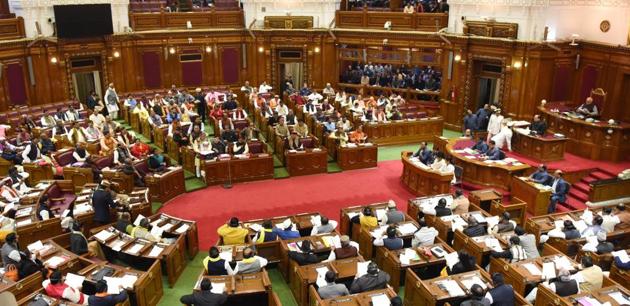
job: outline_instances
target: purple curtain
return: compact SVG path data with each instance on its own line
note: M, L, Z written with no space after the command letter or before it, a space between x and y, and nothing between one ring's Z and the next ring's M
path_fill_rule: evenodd
M569 88L570 78L571 77L570 72L571 67L567 66L556 66L555 70L554 79L552 99L551 101L565 101L570 100L570 92Z
M222 62L222 68L223 80L224 84L232 84L239 83L239 52L237 48L223 48L221 56Z
M8 83L8 88L10 101L13 105L24 104L26 103L27 97L24 76L22 65L18 63L14 63L9 65L8 63L6 71Z
M592 66L587 66L583 69L582 76L582 83L578 103L582 103L586 98L586 97L590 96L591 91L597 87L598 71L596 67Z
M142 56L143 62L144 82L146 88L161 88L161 82L160 59L160 53L153 51L145 51Z
M202 61L197 61L193 62L181 62L182 76L182 81L185 86L196 86L202 84Z

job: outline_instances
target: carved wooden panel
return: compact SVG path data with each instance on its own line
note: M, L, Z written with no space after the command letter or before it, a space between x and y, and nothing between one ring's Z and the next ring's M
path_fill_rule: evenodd
M313 16L265 16L264 23L264 28L283 29L308 29L313 28Z
M518 31L518 23L509 23L489 21L465 21L463 31L466 34L471 34L480 36L517 39Z

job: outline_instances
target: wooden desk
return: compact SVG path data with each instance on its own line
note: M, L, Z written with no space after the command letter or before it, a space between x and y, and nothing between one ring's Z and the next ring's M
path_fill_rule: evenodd
M630 188L630 180L622 180L617 177L611 179L595 181L589 184L591 188L589 195L589 202L597 202L616 199L628 197Z
M360 256L355 258L340 260L340 261L345 269L339 272L335 267L332 262L314 264L296 267L295 276L291 281L290 286L292 292L299 306L308 306L311 299L309 296L309 286L315 285L318 277L317 269L322 268L335 272L338 280L355 278L356 270L356 266L358 262L363 262L363 260Z
M310 286L310 291L315 293L310 295L316 297L310 301L310 305L315 306L372 306L371 302L373 297L381 295L386 295L390 299L398 295L393 289L389 287L385 289L375 290L351 295L328 299L322 300L317 293L314 287Z
M512 196L517 197L527 203L527 210L530 215L537 216L547 214L547 210L549 205L550 199L552 193L551 189L541 188L542 185L532 182L519 176L518 176L511 179L511 192Z
M321 148L316 150L312 149L307 149L293 153L288 151L285 151L286 166L288 171L291 176L308 175L312 174L325 173L327 172L327 160L328 156L326 148Z
M607 121L596 122L590 123L580 119L571 118L562 114L549 111L555 106L551 105L546 105L546 107L538 107L538 111L542 112L542 117L547 121L550 132L563 134L568 138L566 148L568 152L590 159L601 160L606 160L616 162L627 160L630 155L630 124L624 123L617 125L609 125ZM612 134L607 133L611 130Z
M364 207L370 207L370 208L376 217L376 210L386 210L388 203L384 202L382 203L375 203L363 206L356 206L341 208L340 212L340 216L339 231L341 235L346 235L350 236L352 241L358 241L359 230L360 226L351 222L351 218L361 213Z
M183 168L179 166L177 167L169 167L169 171L159 174L146 175L145 180L146 184L150 191L151 200L163 203L165 203L169 200L177 196L186 192L185 187L185 180Z
M536 300L534 305L539 306L553 305L556 306L563 306L582 305L578 302L580 298L587 297L592 298L603 304L608 302L610 306L618 306L627 305L618 303L608 294L616 292L620 292L627 297L630 295L630 290L627 289L616 283L609 280L605 276L602 289L597 290L565 297L561 297L544 286L539 286L539 288L536 296Z
M269 179L273 178L274 173L273 158L269 153L262 153L260 154L251 154L250 157L241 159L237 158L230 158L213 161L208 160L204 161L205 180L208 185L222 184L231 180L233 182L242 182Z
M446 145L446 152L454 158L454 163L463 168L463 181L470 182L479 185L491 187L496 187L509 190L512 176L518 176L523 175L530 166L525 164L499 164L495 162L491 163L487 163L481 160L466 157L470 155L457 151L472 146L472 141L464 139L457 138L455 139L449 139Z
M453 232L453 228L451 220L454 216L458 216L466 221L468 217L474 214L481 214L485 218L492 216L484 210L476 210L470 209L468 213L458 215L450 216L437 217L435 216L425 215L425 221L427 225L435 228L439 232L438 237L442 240L450 244L451 244L454 235ZM486 226L486 231L487 229L486 223L480 223ZM472 204L469 208L473 208Z
M567 141L567 138L557 138L550 134L542 136L534 136L519 132L518 129L514 129L512 141L512 149L516 152L520 153L528 157L544 162L550 162L564 159L564 154Z
M148 217L148 218L153 226L157 226L163 229L167 233L176 237L182 235L185 237L186 250L190 259L193 259L199 251L198 228L195 221L186 220L178 218L162 213Z
M40 289L17 301L19 306L27 306L41 298L43 300L50 306L81 306L80 304L76 304L65 300L56 299L49 296L45 294L45 290L41 287ZM126 306L130 305L128 300L119 306Z
M438 238L435 244L429 246L416 248L407 248L400 250L388 250L385 248L379 248L378 252L383 252L382 270L388 273L391 278L389 284L395 292L399 292L399 287L404 284L406 271L411 270L417 271L421 278L425 279L437 277L445 266L446 262L444 258L439 258L434 255L428 257L425 253L425 250L429 250L434 247L439 246L448 253L455 252L452 248ZM407 264L401 262L400 255L410 251L406 250L410 250L418 254L417 259L411 261Z
M367 168L373 168L377 166L378 154L378 146L370 144L370 145L360 144L355 147L344 146L346 147L338 146L336 148L337 163L342 170L349 170Z
M212 276L204 275L204 271L201 272L195 285L194 290L199 292L201 280L205 278L210 280L214 283L225 283L226 292L228 297L226 305L244 306L251 305L265 305L274 306L278 302L273 302L271 284L267 272L264 268L261 272L247 274L243 274L231 276Z
M475 205L486 211L490 211L492 201L497 201L501 202L503 197L501 193L493 189L483 189L481 190L471 191L468 196L470 203Z
M311 244L312 251L321 259L326 259L330 253L331 247L326 245L322 237L339 236L335 231L334 233L329 234L296 238L295 239L283 240L280 241L280 260L278 266L278 268L286 281L290 283L295 276L295 272L298 265L293 260L289 259L288 254L289 250L298 250L297 243L302 241L309 240Z
M618 283L622 285L627 289L630 289L630 271L621 269L613 262L611 266L610 271L609 278Z
M366 123L363 128L369 140L374 143L380 145L387 145L413 143L417 143L421 141L429 141L433 139L434 135L441 135L443 128L443 118L439 116L435 117L418 119L400 120L382 123Z
M401 180L403 184L417 196L425 196L448 193L451 187L451 182L454 174L444 173L430 169L429 167L424 167L418 164L420 162L411 160L412 152L405 151L401 153L401 158L403 165L403 171L401 176Z
M375 240L372 234L373 231L383 231L383 236L385 236L384 232L388 226L394 225L394 226L398 227L405 224L411 224L415 226L416 230L419 229L418 223L407 216L405 221L399 223L383 226L379 226L368 230L364 228L360 230L358 242L359 246L359 252L366 260L370 260L374 258L376 254L375 249L380 248L374 246L373 241ZM396 237L404 239L404 247L411 247L411 241L413 237L413 233L409 234L402 234L401 232L397 231Z
M484 242L486 238L494 238L498 240L503 250L507 249L509 245L508 242L510 237L514 235L514 233L510 232L473 237L468 236L461 231L458 230L454 232L453 248L457 250L465 249L471 256L475 258L477 264L484 268L489 263L491 250Z
M168 132L168 124L164 124L162 125L154 128L153 131L153 143L159 148L164 151L166 148L166 140Z

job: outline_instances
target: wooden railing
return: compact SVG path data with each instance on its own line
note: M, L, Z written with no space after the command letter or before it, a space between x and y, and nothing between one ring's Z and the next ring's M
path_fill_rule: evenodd
M190 21L193 29L200 28L244 28L244 16L243 11L224 11L210 10L199 12L186 12L182 13L178 12L142 13L130 13L130 22L134 30L139 31L163 29L187 29L187 21Z
M630 180L622 180L618 178L611 179L603 180L596 181L591 183L591 189L589 195L589 202L597 202L617 199L621 198L628 197L630 193L628 191L630 188Z
M361 11L336 11L336 27L341 28L373 28L384 29L385 22L390 21L392 30L411 30L435 32L443 28L448 26L448 13L415 13L411 14L400 12L392 12L370 11L365 9Z
M18 17L16 18L0 19L0 39L15 39L24 38L25 34L24 21L22 17Z

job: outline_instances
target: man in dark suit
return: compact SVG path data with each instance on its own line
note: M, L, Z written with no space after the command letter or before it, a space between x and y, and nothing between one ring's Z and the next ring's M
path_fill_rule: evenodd
M476 112L477 120L477 128L480 130L486 130L488 125L489 119L490 116L492 111L490 110L490 106L486 103L483 108L481 108Z
M540 115L536 114L533 118L533 122L530 125L530 130L533 134L542 136L546 133L547 125L545 121L541 119Z
M485 142L485 140L483 137L479 137L478 142L470 148L473 150L475 150L481 153L481 154L485 154L488 150L488 146Z
M110 208L116 208L116 204L113 199L110 189L110 183L104 180L94 192L92 196L92 203L94 211L94 215L93 220L99 224L105 225L110 223Z
M383 271L379 270L377 264L371 261L368 265L366 274L354 280L350 288L350 292L353 294L360 293L373 290L382 289L386 288L388 283L390 279L390 275Z
M473 114L471 110L467 110L467 114L464 118L464 125L463 123L464 128L464 132L467 130L473 131L478 130L477 121L477 115Z
M504 159L504 154L497 146L496 148L496 144L494 140L490 140L489 143L489 147L486 153L485 153L488 160L500 160Z
M206 119L206 114L207 104L206 102L204 93L202 92L201 88L196 88L195 95L194 94L195 103L197 107L197 112L203 122L205 123Z
M563 172L560 170L556 170L554 173L554 179L552 185L552 193L548 209L548 213L554 213L558 202L562 202L566 201L566 195L568 194L569 188L568 184L563 178Z
M470 237L475 237L482 236L486 234L486 230L484 226L478 223L477 219L474 218L476 217L470 216L467 221L468 222L468 226L467 228L463 230L463 233Z
M311 264L319 263L320 259L313 252L311 248L310 242L309 240L305 240L301 242L300 251L288 251L288 257L296 262L299 266Z
M200 284L201 292L194 292L189 295L185 295L180 298L180 302L185 305L206 306L215 306L224 305L227 301L227 296L225 293L217 294L211 292L212 286L210 279L204 278Z
M547 166L543 164L540 164L537 171L533 173L529 177L531 181L548 186L551 186L554 180L552 176L548 174L547 170Z
M419 158L420 161L426 165L430 165L433 161L433 153L429 148L428 150L427 144L426 142L422 142L419 149L411 156Z

